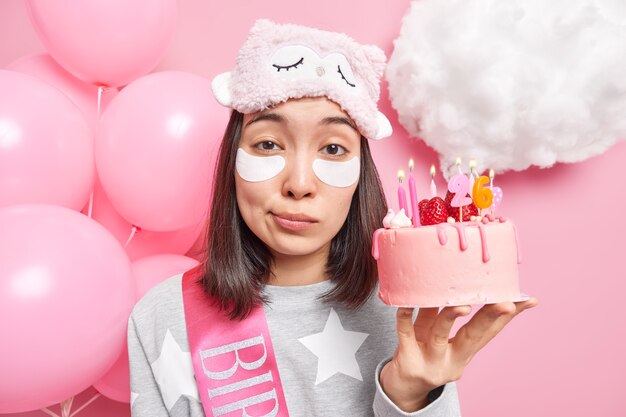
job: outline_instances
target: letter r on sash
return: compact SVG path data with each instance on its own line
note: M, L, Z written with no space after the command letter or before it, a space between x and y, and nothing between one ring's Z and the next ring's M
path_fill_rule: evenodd
M264 340L263 335L261 335L222 346L205 350L200 350L200 354L203 371L207 377L216 380L221 380L230 378L237 370L239 366L247 370L253 370L258 368L264 364L267 357L267 351ZM215 358L216 363L224 364L229 359L220 356L234 351L235 359L234 364L228 369L224 371L210 371L205 365L205 359L210 358ZM260 344L263 348L263 353L260 359L250 362L242 361L239 356L239 351Z

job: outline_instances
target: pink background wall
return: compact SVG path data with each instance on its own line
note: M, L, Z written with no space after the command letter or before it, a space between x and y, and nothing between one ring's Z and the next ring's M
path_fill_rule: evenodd
M564 415L574 417L626 415L626 397L623 393L626 361L623 355L626 338L623 303L626 295L626 221L626 189L615 176L624 174L626 143L622 142L603 155L575 165L558 165L549 169L535 169L501 175L495 181L506 193L500 213L514 220L519 230L524 260L521 270L521 286L524 291L539 298L540 306L519 317L473 359L459 385L462 408L465 416L507 416L511 417ZM200 0L179 0L177 36L157 70L182 70L209 77L231 68L236 53L253 21L261 17L346 32L360 42L377 44L390 54L403 16L409 5L409 0L397 0L392 2L319 0L312 2L275 1L256 2L237 0L223 2ZM428 196L428 168L436 159L435 153L421 142L408 137L391 107L385 87L380 106L393 122L395 131L392 138L373 145L374 155L391 203L395 206L396 171L411 157L415 158L419 195ZM31 27L22 0L3 0L0 4L0 68L25 54L45 51ZM78 415L89 416L129 416L128 405L101 397ZM75 409L95 393L92 388L75 398ZM43 412L29 412L13 416L43 416Z

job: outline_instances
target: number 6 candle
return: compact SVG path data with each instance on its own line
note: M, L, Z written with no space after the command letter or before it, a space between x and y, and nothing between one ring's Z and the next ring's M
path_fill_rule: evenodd
M487 208L491 206L493 201L493 193L491 189L482 187L491 181L487 176L479 176L474 183L472 193L472 199L476 207L482 210Z

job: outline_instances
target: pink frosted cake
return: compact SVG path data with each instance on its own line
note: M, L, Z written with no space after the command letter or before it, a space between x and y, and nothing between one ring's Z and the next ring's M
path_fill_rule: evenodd
M374 231L372 254L377 261L379 276L379 296L384 303L395 306L430 307L475 304L485 304L506 301L518 301L522 299L518 282L518 265L521 261L515 227L511 222L502 218L484 217L477 221L445 222L430 225L413 227L405 215L406 220Z

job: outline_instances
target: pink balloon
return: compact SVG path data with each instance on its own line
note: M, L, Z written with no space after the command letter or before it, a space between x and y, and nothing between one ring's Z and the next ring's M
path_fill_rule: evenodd
M117 212L129 222L143 229L162 232L182 229L196 225L207 215L216 155L229 113L213 99L209 80L189 73L171 71L150 74L137 80L124 88L112 102L102 117L96 144L96 163L100 180L107 195Z
M62 92L37 78L12 71L0 70L0 207L17 204L34 203L42 203L64 206L78 211L84 206L92 190L94 175L93 136L80 109Z
M492 209L496 209L501 205L503 198L503 192L501 188L496 186L494 186L493 188L492 186L493 198Z
M7 66L6 69L19 72L25 74L31 75L59 89L71 99L78 107L82 112L93 132L95 133L98 121L98 87L84 82L76 78L60 66L49 54L42 53L25 56L18 59ZM100 115L108 105L112 98L116 96L118 91L116 88L106 88L101 94Z
M40 39L50 53L58 63L75 76L91 84L111 86L122 86L154 69L161 59L175 33L176 15L176 0L109 0L105 1L91 0L71 1L28 0L27 5L31 21Z
M132 273L136 286L138 300L153 287L159 283L175 275L180 274L198 265L198 261L184 256L171 254L162 254L141 259L132 263ZM114 365L100 380L93 384L96 389L102 394L111 399L122 402L130 402L129 368L127 347L126 346Z
M193 226L169 232L156 232L148 230L142 230L134 234L133 238L128 242L133 226L115 211L97 178L94 190L94 196L92 210L92 218L107 228L122 245L129 244L124 248L131 261L153 255L166 253L175 254L186 254L192 247L196 239L204 239L205 219ZM88 206L81 211L88 215Z
M126 339L127 320L135 300L135 288L132 280L130 263L119 243L98 223L75 211L63 207L47 205L16 205L0 209L0 319L0 334L3 340L0 358L0 413L20 412L42 408L69 398L87 388L110 368L118 357Z

